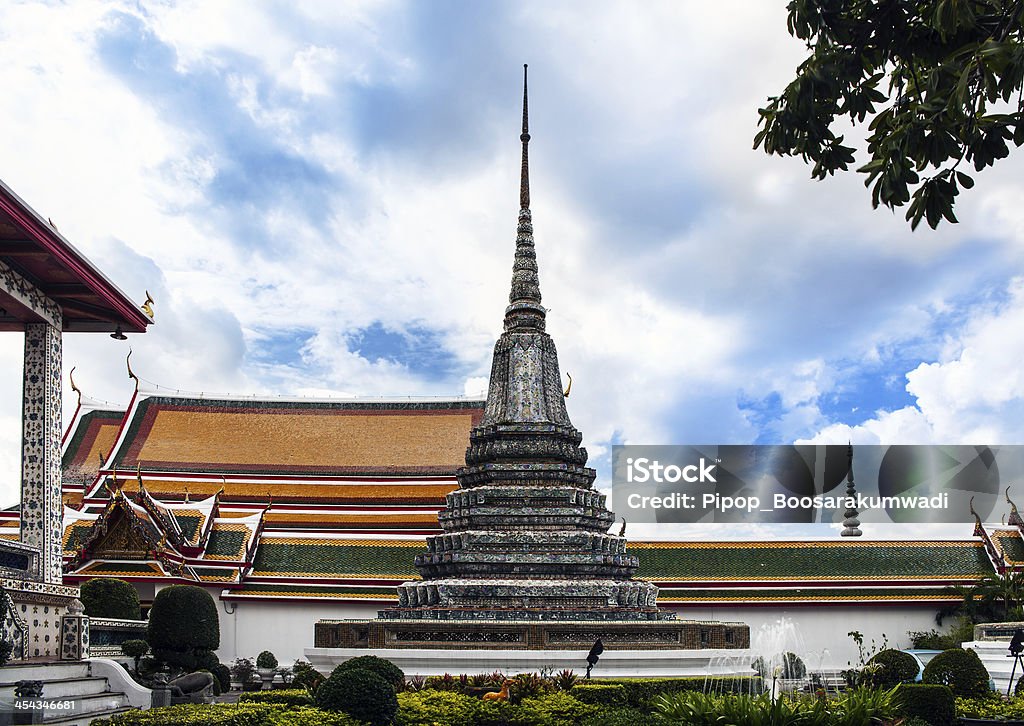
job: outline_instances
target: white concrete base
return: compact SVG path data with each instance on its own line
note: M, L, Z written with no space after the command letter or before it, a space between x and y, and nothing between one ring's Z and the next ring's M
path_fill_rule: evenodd
M587 650L456 650L395 648L391 649L308 648L303 652L310 663L322 673L328 674L338 665L356 656L373 655L389 660L409 676L441 675L445 673L469 675L499 671L507 675L529 672L571 670L581 675L586 671ZM751 655L749 650L729 650L702 649L698 650L605 650L592 674L596 677L751 676L755 673L750 667Z
M1014 658L1008 656L1009 638L1005 641L976 641L962 644L963 649L970 648L975 650L988 671L997 693L1006 694L1009 685L1011 673L1014 668ZM1019 665L1013 675L1014 686L1024 674Z

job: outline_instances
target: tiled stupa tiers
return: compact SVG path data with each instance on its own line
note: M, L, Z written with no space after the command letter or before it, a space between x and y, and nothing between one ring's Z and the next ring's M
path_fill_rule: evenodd
M631 579L639 564L636 557L627 553L625 538L607 533L616 518L605 506L605 497L592 489L596 471L588 467L581 434L572 424L567 413L555 345L545 330L546 311L541 302L529 199L527 97L524 89L520 209L511 290L502 333L495 346L485 413L479 425L472 429L464 467L457 474L459 489L447 495L447 505L438 518L445 533L427 538L428 551L414 561L424 580L399 586L399 607L381 611L381 618L449 620L670 620L674 614L656 608L657 586Z

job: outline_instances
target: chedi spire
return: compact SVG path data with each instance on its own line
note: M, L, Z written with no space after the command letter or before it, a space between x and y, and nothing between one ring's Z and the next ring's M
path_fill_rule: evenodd
M544 330L546 309L541 305L541 297L530 206L529 165L528 148L529 140L527 67L524 63L523 119L521 136L522 152L520 194L520 207L517 232L515 257L509 303L505 313L504 330Z

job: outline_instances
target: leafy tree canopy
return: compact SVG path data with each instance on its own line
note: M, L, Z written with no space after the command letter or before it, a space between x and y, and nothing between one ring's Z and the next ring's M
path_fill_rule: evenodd
M812 178L822 179L854 164L854 148L844 143L841 125L868 123L868 162L856 170L865 174L873 206L901 207L909 202L906 218L915 229L923 218L934 229L943 219L956 223L953 207L961 188L970 189L975 182L967 170L980 171L1009 155L1009 143L1024 145L1024 107L1021 93L1024 77L1024 0L791 0L788 6L788 32L806 43L810 55L798 66L796 78L759 111L761 128L753 143L769 154L800 156L806 163L813 163Z

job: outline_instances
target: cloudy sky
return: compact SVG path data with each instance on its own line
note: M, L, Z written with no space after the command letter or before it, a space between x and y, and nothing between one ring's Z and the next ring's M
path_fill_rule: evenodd
M106 336L66 335L65 363L88 396L124 404L132 392L123 361L130 343L134 368L149 385L209 393L329 396L457 395L482 393L507 296L516 224L522 63L530 63L532 202L544 299L563 368L575 378L569 410L602 474L606 474L610 443L781 443L802 440L865 443L1022 443L1024 431L1024 184L1019 155L978 176L976 187L958 204L959 225L911 233L901 214L873 210L857 175L814 183L803 163L751 150L759 106L790 79L804 49L785 30L785 2L653 3L579 2L183 2L125 3L78 0L72 4L7 2L0 6L0 57L6 95L0 111L0 177L141 304L148 289L156 300L156 326L122 344ZM20 384L11 375L0 394L0 504L16 501ZM0 342L0 365L20 371L21 340L10 334Z

